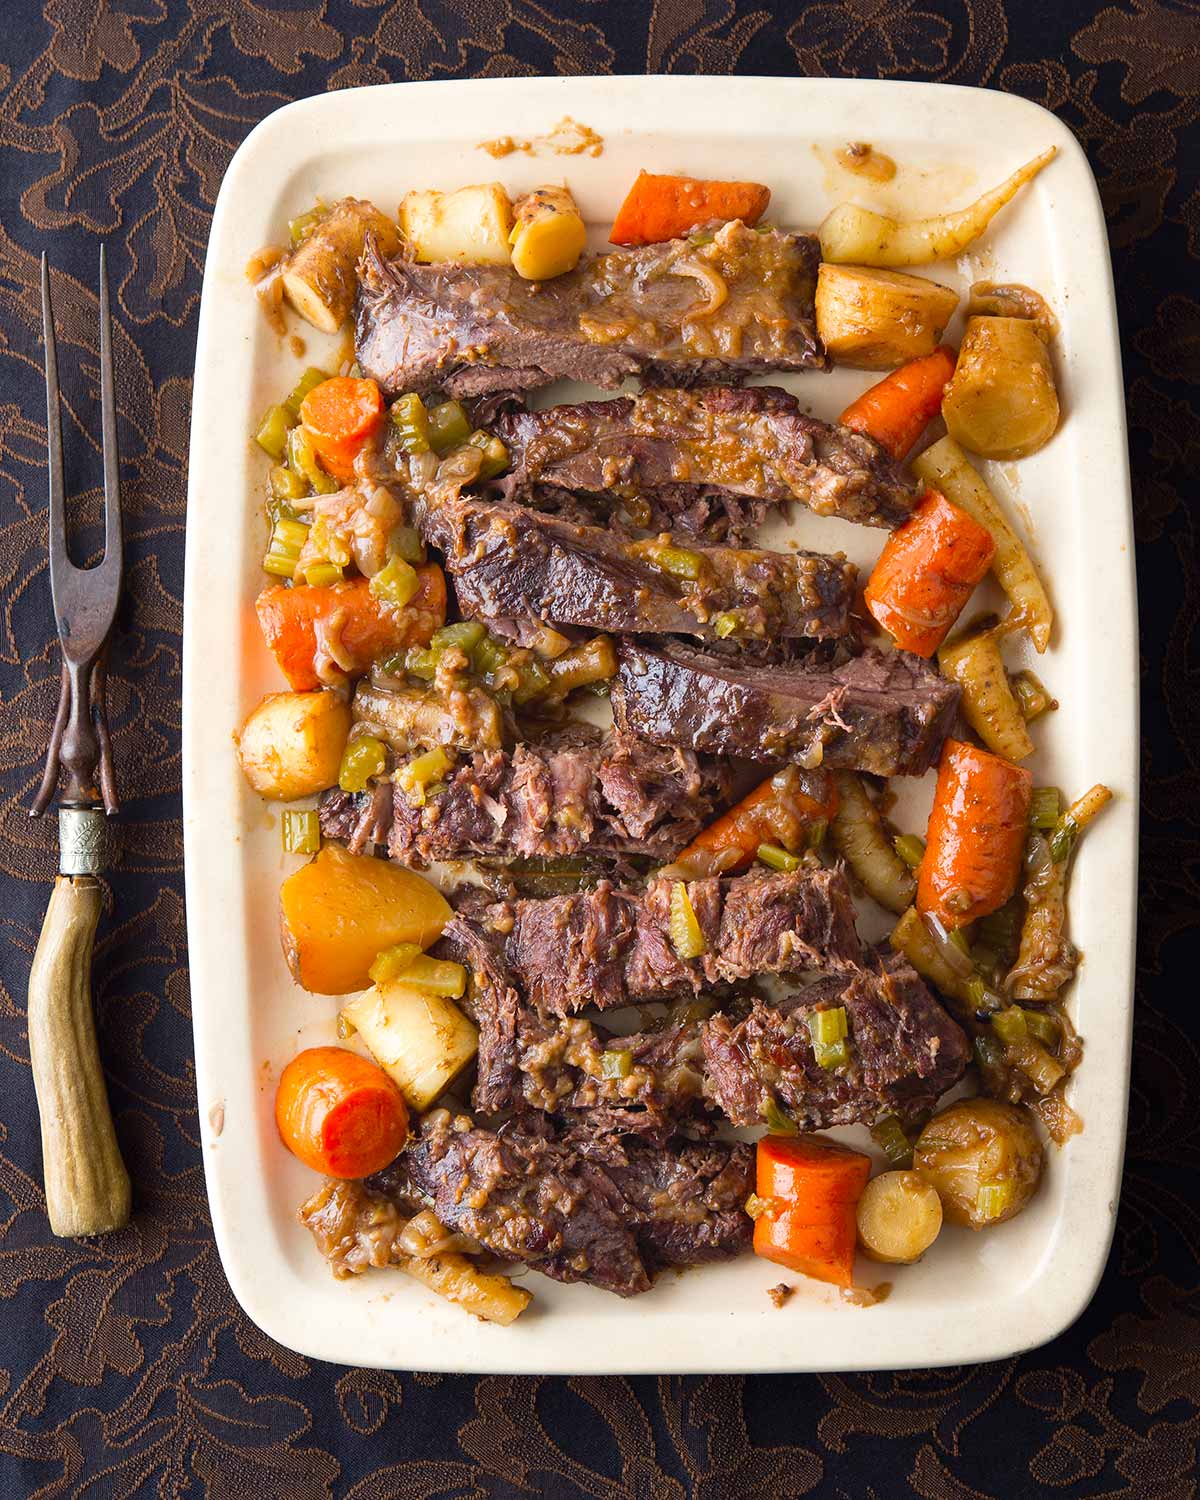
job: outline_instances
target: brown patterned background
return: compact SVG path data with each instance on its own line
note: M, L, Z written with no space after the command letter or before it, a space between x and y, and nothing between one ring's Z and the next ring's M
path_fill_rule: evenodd
M517 0L44 0L5 0L0 30L0 863L0 1496L243 1497L598 1497L855 1497L1192 1497L1200 1423L1200 1060L1194 942L1200 901L1197 511L1200 350L1200 7L1194 1L874 0L804 4L663 0L651 4ZM425 77L673 71L898 76L982 84L1042 101L1076 130L1099 178L1109 221L1122 317L1139 546L1145 769L1137 1028L1128 1164L1115 1248L1098 1297L1076 1326L1047 1349L990 1366L876 1376L627 1380L473 1379L342 1370L299 1358L262 1337L231 1300L210 1235L192 1072L179 813L179 674L186 453L195 321L209 218L225 164L253 123L288 100L325 89ZM134 1227L95 1243L54 1241L44 1220L24 1009L25 982L55 859L48 828L25 817L59 683L44 556L44 415L36 279L43 246L56 262L61 364L71 404L66 438L89 550L98 548L95 244L107 237L116 297L128 593L115 645L110 706L126 808L96 969L98 1011L119 1134L136 1183Z

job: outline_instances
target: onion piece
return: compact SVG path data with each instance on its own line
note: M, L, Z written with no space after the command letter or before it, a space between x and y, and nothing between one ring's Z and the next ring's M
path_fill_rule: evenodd
M953 941L949 932L940 919L934 913L922 912L921 917L942 958L956 973L965 978L974 975L974 965L969 955L964 953Z

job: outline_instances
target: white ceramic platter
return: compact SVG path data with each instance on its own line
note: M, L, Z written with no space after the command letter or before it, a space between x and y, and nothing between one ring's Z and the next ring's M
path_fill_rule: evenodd
M204 283L194 395L187 552L183 727L187 897L198 1094L213 1223L228 1279L244 1309L275 1340L311 1356L354 1365L458 1371L599 1373L839 1370L923 1366L995 1359L1046 1341L1070 1324L1089 1301L1107 1258L1119 1188L1129 1068L1133 972L1138 741L1134 574L1121 373L1109 257L1096 187L1077 141L1053 116L1019 97L937 85L793 79L640 77L533 79L408 84L330 94L284 107L256 128L230 164L214 215ZM272 1118L277 1071L300 1046L331 1039L336 1002L293 987L277 941L277 890L296 860L281 855L277 813L250 794L235 764L232 733L259 696L282 685L256 630L252 602L262 582L264 458L247 438L258 414L292 384L299 367L330 355L304 324L308 353L299 361L257 312L242 269L252 251L285 235L285 221L320 197L367 196L392 213L406 189L502 179L512 191L566 177L599 244L638 168L768 182L774 222L811 228L843 197L916 215L962 205L1053 142L1060 154L967 258L925 272L964 289L976 276L1017 279L1043 291L1062 320L1056 355L1064 417L1058 436L1036 457L988 473L1041 559L1058 614L1054 645L1037 669L1063 708L1036 728L1035 778L1075 794L1102 779L1119 797L1087 836L1071 880L1071 932L1086 954L1072 1002L1088 1049L1072 1093L1087 1129L1051 1158L1043 1190L1018 1220L980 1235L949 1228L920 1266L894 1269L892 1296L869 1309L844 1305L832 1290L807 1281L781 1311L766 1296L781 1270L756 1258L664 1277L650 1294L630 1301L528 1274L536 1303L511 1329L483 1325L393 1271L335 1283L294 1213L317 1180L281 1147ZM488 157L477 144L500 135L539 136L568 114L605 138L602 155ZM800 513L791 532L807 546L847 552L868 569L883 542L881 533ZM831 418L873 377L844 371L785 378L817 415ZM832 153L848 141L870 141L901 164L894 183L878 190L837 168ZM922 827L927 785L906 797L907 827ZM859 1257L866 1282L882 1276Z

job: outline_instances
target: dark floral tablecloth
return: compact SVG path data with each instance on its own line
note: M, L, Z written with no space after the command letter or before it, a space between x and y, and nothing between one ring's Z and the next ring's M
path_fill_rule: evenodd
M438 1497L855 1497L1192 1497L1200 1423L1200 989L1185 951L1200 912L1200 589L1197 576L1200 340L1200 7L1194 1L872 0L805 4L656 0L654 4L509 0L6 0L0 25L0 818L0 1497ZM1099 1294L1075 1327L1044 1350L989 1366L900 1374L787 1378L475 1379L349 1370L316 1364L272 1344L243 1317L229 1293L210 1234L192 1070L179 805L179 684L186 457L196 312L211 209L227 162L253 124L289 99L324 90L403 79L613 71L856 75L948 80L1016 92L1049 106L1078 133L1099 179L1109 220L1123 332L1142 598L1143 831L1136 1047L1127 1170L1115 1246ZM27 972L54 867L50 828L25 816L59 683L45 563L44 417L37 281L43 247L59 269L60 362L71 398L67 440L86 550L98 548L95 246L107 238L116 304L128 590L113 657L110 706L126 815L96 962L97 1001L109 1086L137 1200L132 1228L94 1243L53 1240L45 1222L24 1010Z

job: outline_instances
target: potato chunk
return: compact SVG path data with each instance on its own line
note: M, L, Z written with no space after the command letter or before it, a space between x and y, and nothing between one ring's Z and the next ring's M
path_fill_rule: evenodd
M431 190L408 193L400 205L399 214L400 228L416 260L423 262L453 262L461 264L506 265L511 263L510 238L514 209L502 184L491 183L464 187L450 193Z
M477 1052L478 1031L450 998L399 980L382 983L355 997L342 1008L339 1019L356 1030L377 1062L400 1088L409 1106L418 1113L429 1108Z
M818 332L835 363L862 369L889 369L934 351L960 300L956 291L928 279L893 271L825 263L820 266L815 301Z
M1035 1131L1032 1115L1025 1108L984 1097L956 1101L933 1117L923 1130L914 1149L913 1169L936 1189L947 1221L979 1230L1015 1217L1032 1198L1040 1181L1044 1153Z
M399 237L395 225L369 202L348 197L332 205L285 261L281 276L284 295L299 315L322 332L334 333L343 325L353 308L357 287L356 267L368 233L372 233L382 255L394 255L399 248Z
M439 937L452 912L440 892L422 877L385 861L352 854L332 843L285 881L280 894L282 943L293 978L307 990L321 994L346 994L369 985L369 968L381 951L400 943L412 943L425 949Z
M276 693L265 697L246 719L238 737L239 760L248 782L259 795L275 800L288 801L316 794L337 783L340 762L351 725L350 707L333 693L322 691Z
M1043 446L1055 432L1059 418L1059 405L1050 356L1032 321L1015 317L975 316L967 321L955 372L943 395L942 413L949 433L963 448L991 459L1014 459L1027 456Z
M530 280L546 280L572 270L578 263L586 244L585 226L571 193L564 187L547 186L535 190L518 201L515 211L515 222L511 235L513 267L522 278Z

